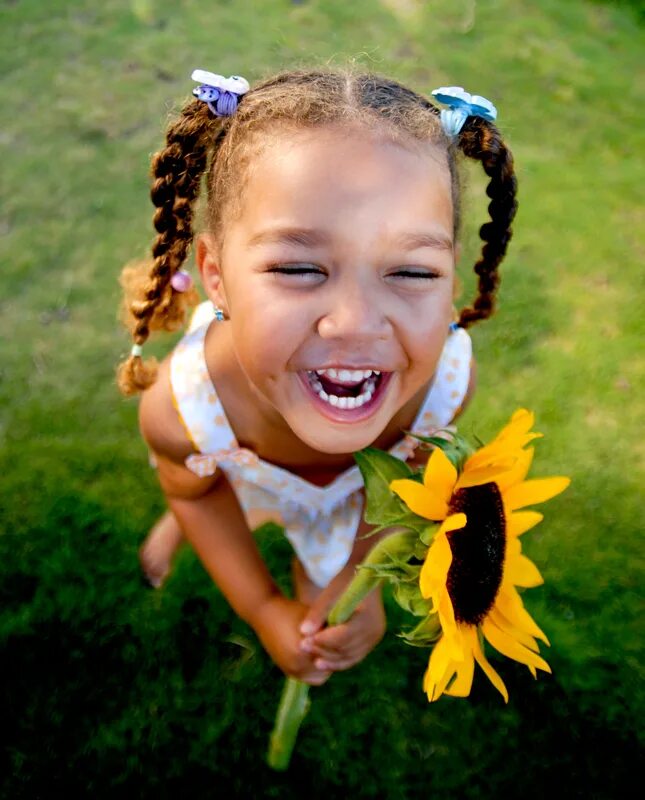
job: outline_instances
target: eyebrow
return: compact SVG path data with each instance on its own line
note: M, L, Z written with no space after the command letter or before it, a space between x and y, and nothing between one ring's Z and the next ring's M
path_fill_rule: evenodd
M266 244L287 244L311 247L326 245L331 241L331 236L327 232L311 229L289 228L277 228L259 232L248 241L250 246L258 246ZM451 238L443 235L424 232L412 232L402 234L394 239L394 244L406 250L414 250L422 248L428 248L452 251L453 243Z
M452 251L453 247L453 242L450 237L440 234L435 234L423 232L417 232L413 233L406 233L396 238L396 243L404 249L409 250L414 250L422 248L428 248Z
M249 243L252 246L257 246L265 244L291 244L312 247L328 244L330 240L330 236L326 232L310 229L288 228L277 228L263 231L252 237Z

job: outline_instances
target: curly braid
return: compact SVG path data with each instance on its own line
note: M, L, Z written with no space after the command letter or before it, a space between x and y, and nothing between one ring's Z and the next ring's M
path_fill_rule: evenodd
M487 205L491 220L480 227L479 235L484 242L481 256L474 266L478 279L478 294L472 305L461 310L458 324L465 329L478 320L490 317L494 310L495 293L499 283L498 267L504 256L512 234L511 225L517 209L516 191L517 184L511 151L505 146L497 127L481 118L469 117L459 135L458 145L466 156L481 161L485 172L491 178L485 192L492 201Z
M198 296L194 289L188 292L175 292L170 283L172 276L180 269L186 258L193 238L193 211L210 150L222 139L217 134L224 125L222 119L213 117L203 103L195 100L185 106L180 116L168 129L165 147L153 156L151 167L152 182L150 195L156 210L153 217L153 223L158 235L152 245L152 261L125 267L122 273L121 282L125 289L124 316L136 345L142 345L153 330L175 330L183 324L187 307L197 304ZM144 362L140 355L132 354L118 367L118 386L125 395L135 394L151 385L156 378L157 366L154 358Z

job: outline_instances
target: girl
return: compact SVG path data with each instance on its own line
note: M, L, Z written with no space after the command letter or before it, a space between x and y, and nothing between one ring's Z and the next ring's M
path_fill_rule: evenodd
M160 482L171 511L153 530L142 559L150 572L167 563L183 532L234 610L253 627L272 659L287 674L316 685L359 662L384 635L384 615L378 591L369 596L345 625L324 627L325 616L373 542L363 540L361 479L351 454L371 444L412 459L416 441L403 431L427 434L453 421L472 389L470 340L464 328L492 313L498 266L506 250L516 206L512 157L492 122L496 113L490 102L453 87L434 92L451 109L442 111L427 99L389 79L338 71L287 72L250 88L244 79L197 71L192 76L201 84L168 131L166 145L152 162L155 239L151 264L123 271L134 347L119 370L119 383L125 395L145 389L140 408L140 428L157 464ZM460 154L480 160L488 177L489 219L480 229L483 251L477 263L478 296L454 321L453 305L459 212L457 159ZM193 238L193 209L204 176L208 198L206 230L195 240L195 259L209 303L198 307L189 332L160 367L142 360L141 348L151 330L178 328L195 296L182 266ZM281 595L259 554L249 530L264 516L280 520L294 549L295 600Z

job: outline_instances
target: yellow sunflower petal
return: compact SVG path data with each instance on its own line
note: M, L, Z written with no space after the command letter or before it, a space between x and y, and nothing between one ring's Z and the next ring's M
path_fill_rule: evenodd
M520 595L513 586L503 583L499 591L495 601L495 607L516 627L527 632L533 636L542 640L548 645L550 645L548 638L538 626L523 605Z
M543 514L533 511L522 511L518 512L507 514L507 535L510 537L518 537L541 522L543 518Z
M472 631L469 634L469 640L473 654L478 663L490 681L502 695L506 703L508 703L508 694L504 682L487 660L484 654L480 644L476 627L472 627Z
M434 689L434 699L438 699L442 694L446 693L446 688L454 676L457 670L457 666L454 662L450 662L449 666L440 681L438 681Z
M424 473L423 481L426 488L432 491L447 504L451 496L457 477L457 470L441 448L436 448L428 459Z
M467 470L463 472L456 483L455 490L458 489L476 486L496 481L504 476L509 470L513 463L511 460L508 466L499 467L497 466L490 466Z
M570 485L570 479L566 477L553 477L526 481L508 489L504 494L504 503L508 511L514 511L528 505L544 502L565 490Z
M534 423L534 414L524 409L518 409L512 416L510 420L491 442L481 448L465 463L467 468L470 464L470 460L474 459L472 465L479 462L481 458L505 449L511 449L516 450L522 448L525 444L534 439L542 436L542 434L532 432L531 429Z
M525 556L521 554L516 555L509 559L505 569L505 575L514 585L529 588L543 585L544 581L539 571L533 562Z
M551 670L547 662L538 655L527 649L509 635L500 629L487 617L483 622L481 627L485 637L494 648L507 657L526 665L534 667L550 673Z
M457 671L457 676L455 680L445 692L447 694L451 696L461 697L465 697L469 696L472 686L474 671L474 659L471 649L466 654L463 662L456 667Z
M495 625L507 634L518 641L521 644L534 652L539 653L539 648L537 643L531 635L519 628L513 625L501 612L495 605L488 613L488 616Z
M534 422L534 414L526 409L520 408L513 413L509 422L498 434L496 440L502 440L511 436L519 434L524 434L529 432L533 426Z
M525 433L500 442L494 441L481 447L469 457L464 465L464 469L476 469L480 467L492 466L517 457L517 454L522 452L522 448L534 439L538 439L543 435L540 433Z
M451 655L454 660L461 661L463 657L463 648L461 640L458 634L457 624L455 619L453 606L448 591L444 590L440 596L437 610L442 630L446 638L446 646L450 648Z
M422 595L426 599L436 594L441 588L445 587L446 578L452 561L452 552L446 536L440 530L435 537L428 551L420 573L419 582Z
M396 493L413 512L425 518L436 521L443 520L449 511L446 501L439 496L436 492L417 482L409 479L398 479L390 482L390 489Z
M449 666L451 661L450 651L446 641L445 636L442 636L432 650L429 662L430 675L435 682L441 680Z
M519 452L515 463L512 468L505 473L496 481L500 490L503 493L511 487L524 481L529 471L533 459L534 451L532 447Z
M423 680L423 688L427 695L430 702L437 700L444 691L438 692L439 685L444 681L447 672L450 672L446 681L444 688L454 671L454 666L451 671L451 662L449 650L446 644L445 637L442 636L433 648Z
M460 529L466 526L467 522L467 518L466 514L462 512L459 512L454 514L449 515L442 523L437 534L444 533Z
M521 555L522 546L519 538L515 537L508 537L506 543L506 556L505 554L506 561L517 556ZM508 565L505 563L505 572Z

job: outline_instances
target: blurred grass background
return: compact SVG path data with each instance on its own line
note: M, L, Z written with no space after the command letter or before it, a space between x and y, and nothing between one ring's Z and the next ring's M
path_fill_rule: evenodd
M582 1L438 0L215 2L132 0L4 0L0 10L2 147L0 315L0 715L0 790L3 797L169 797L183 791L198 797L332 797L543 798L549 791L570 797L622 797L642 765L643 717L641 507L643 471L642 335L643 187L643 4ZM552 674L534 682L524 667L495 659L511 693L508 707L479 673L470 701L445 698L430 707L420 689L427 653L405 647L392 633L407 620L390 604L391 634L361 665L317 689L289 774L273 775L262 762L283 679L249 631L232 613L189 550L182 551L170 582L158 593L142 586L135 551L163 505L136 424L136 403L119 399L112 369L129 345L116 320L120 264L146 252L152 233L147 187L148 156L161 144L167 114L190 93L194 66L255 79L288 66L345 62L349 58L424 91L455 83L493 99L517 162L521 205L503 277L499 315L472 330L479 364L479 394L463 419L462 430L489 437L519 404L536 410L540 440L534 474L570 474L573 486L548 506L546 522L525 539L525 548L547 578L545 586L527 593L526 604L550 637ZM462 272L466 295L485 206L480 173L468 167ZM274 527L259 532L262 553L285 584L289 549Z

